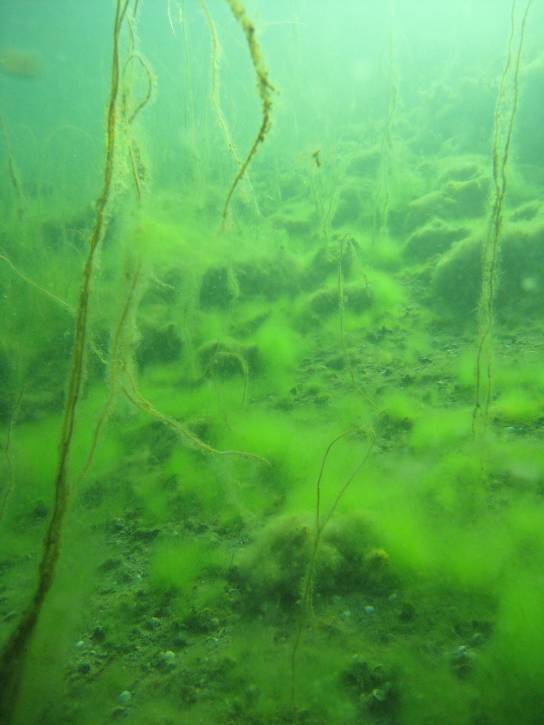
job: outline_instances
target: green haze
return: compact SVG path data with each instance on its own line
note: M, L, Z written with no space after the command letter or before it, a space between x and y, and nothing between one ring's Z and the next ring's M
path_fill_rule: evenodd
M13 725L99 725L117 721L138 725L355 725L539 725L544 719L544 677L544 318L544 6L537 0L371 0L95 0L6 0L0 4L0 640L0 722Z

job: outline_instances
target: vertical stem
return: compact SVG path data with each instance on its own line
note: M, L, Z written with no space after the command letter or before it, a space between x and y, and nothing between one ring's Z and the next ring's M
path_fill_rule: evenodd
M510 155L515 119L519 103L519 73L528 15L534 0L528 0L523 14L516 47L516 0L513 0L511 12L511 28L507 49L507 56L499 87L495 111L492 162L493 191L488 229L482 252L482 285L478 313L478 338L475 377L475 400L472 423L474 436L482 436L487 429L492 393L492 361L493 333L495 314L494 310L497 288L497 278L503 217L503 206L507 189L507 168ZM505 107L509 105L508 113L505 119Z
M0 722L8 724L12 719L23 677L26 657L31 647L32 638L46 598L54 581L60 552L63 525L68 503L68 463L74 431L77 406L81 394L88 321L89 302L95 253L104 233L106 210L111 192L113 175L117 117L117 108L120 80L120 30L130 0L117 0L114 24L110 96L108 105L106 131L106 150L102 191L96 205L95 223L89 240L87 257L82 275L66 401L59 447L59 455L55 480L55 495L52 514L44 539L42 556L39 566L37 586L33 598L4 648L0 660Z
M239 0L227 0L233 14L245 34L257 81L257 87L262 109L261 123L256 136L244 161L241 165L230 186L223 208L221 225L223 230L226 226L230 204L235 191L239 183L244 176L260 144L264 142L270 128L270 117L272 106L272 93L273 87L270 82L267 69L265 65L260 47L255 36L255 27L249 18L243 5Z

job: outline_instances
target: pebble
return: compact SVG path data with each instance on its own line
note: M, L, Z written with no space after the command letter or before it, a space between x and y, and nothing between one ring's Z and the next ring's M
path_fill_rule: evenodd
M401 607L399 613L399 619L404 622L411 622L415 619L416 615L416 608L412 604L408 602L404 602Z
M99 626L97 626L93 631L92 635L92 639L98 642L104 641L105 637L105 631L103 627Z
M127 708L121 706L117 706L119 707L114 708L111 714L111 718L115 720L125 718L128 712Z
M117 699L117 702L121 705L125 705L129 704L132 698L132 695L130 691L126 690L123 690L119 695Z
M114 518L110 524L111 528L114 532L120 532L124 530L124 523L122 519L118 518Z
M474 652L466 645L460 645L454 649L450 657L450 664L454 672L461 678L463 678L470 674L472 670L475 658Z
M89 662L85 661L82 661L78 666L78 670L80 674L89 674L91 670L91 666Z
M160 653L159 657L159 661L161 665L165 668L170 669L174 668L176 664L176 656L174 652L170 650L167 650Z

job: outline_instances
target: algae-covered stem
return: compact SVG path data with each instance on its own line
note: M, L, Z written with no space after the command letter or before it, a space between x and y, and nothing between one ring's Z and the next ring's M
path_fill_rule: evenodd
M272 93L274 89L269 80L268 71L264 62L261 50L256 38L254 25L249 18L243 5L237 0L226 0L235 18L242 28L247 41L252 62L257 79L257 86L262 108L262 119L259 129L245 160L240 167L229 189L223 209L221 228L225 229L229 209L232 198L238 184L244 176L260 144L264 142L270 128L270 117L272 106Z
M0 129L7 155L7 168L9 181L14 191L17 202L17 214L20 222L24 219L26 205L21 183L15 161L11 150L11 146L7 128L2 116L0 114Z
M521 23L515 51L516 21L516 0L513 0L511 12L511 29L507 49L507 56L499 87L495 109L492 157L492 175L493 187L491 201L491 211L487 234L482 251L482 282L478 313L478 337L475 372L475 401L472 420L472 429L475 436L483 435L487 427L492 390L492 342L494 322L494 308L497 286L498 268L503 217L503 206L507 189L507 169L510 155L515 119L519 103L519 75L528 15L534 0L527 0ZM507 106L509 113L504 113Z
M373 433L369 434L369 443L362 458L338 491L329 510L323 518L321 511L321 485L327 462L332 449L342 440L357 433L364 433L359 429L352 429L344 432L334 438L327 447L323 456L315 486L315 524L313 536L313 543L302 587L301 612L296 630L290 657L290 697L291 709L296 712L297 657L302 638L303 630L309 616L313 611L313 596L315 575L318 553L322 535L326 526L334 514L339 504L350 485L363 468L373 449L375 441Z
M211 104L214 111L220 128L224 138L227 149L234 161L237 169L241 168L243 162L240 156L221 106L219 84L221 48L215 25L207 5L206 0L199 0L209 30L211 46L210 75L210 82L211 86L210 95ZM259 209L254 190L247 174L245 180L247 185L257 214L259 214Z
M60 551L62 529L68 502L68 461L73 437L76 411L81 392L84 367L84 356L87 334L89 301L96 250L103 236L106 220L106 213L112 187L117 121L117 112L120 83L120 33L130 0L117 0L113 30L113 41L110 94L107 112L105 161L102 190L96 205L96 214L93 229L89 240L87 256L82 276L76 320L72 357L59 449L58 461L55 479L55 496L52 516L45 536L36 589L32 600L15 630L3 650L0 661L0 722L9 723L12 718L22 680L25 658L29 651L33 634L46 598L54 580Z

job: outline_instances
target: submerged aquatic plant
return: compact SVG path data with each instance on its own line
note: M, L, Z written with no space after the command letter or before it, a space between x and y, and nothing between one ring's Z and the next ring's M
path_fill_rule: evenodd
M132 14L127 17L127 22L129 30L129 41L128 56L124 64L122 75L124 80L122 99L122 113L128 157L130 171L137 197L138 202L141 203L143 194L143 186L148 174L142 158L142 152L135 139L132 127L135 120L152 99L155 91L156 81L154 74L148 62L138 50L138 40L136 28L136 20L138 3L134 4ZM145 93L138 101L134 101L131 96L131 90L133 86L133 76L136 67L143 71L146 84Z
M3 722L10 723L16 705L24 671L25 660L45 601L54 581L60 552L63 526L69 499L68 466L75 426L75 418L82 387L84 371L84 359L88 330L89 304L96 254L106 228L106 214L112 190L114 171L114 159L117 137L121 67L120 62L121 53L120 40L121 31L130 0L117 0L113 28L113 42L110 90L107 115L106 145L102 189L96 205L95 219L88 245L87 256L83 271L77 312L71 363L59 448L59 454L54 486L55 496L53 511L46 533L39 568L37 585L33 598L4 648L0 660L0 715Z
M473 412L473 435L483 435L487 427L492 393L492 362L493 332L495 313L495 302L497 291L501 236L503 223L503 207L507 189L507 169L510 156L515 120L519 102L519 74L528 16L534 0L527 0L519 29L517 31L516 0L513 0L511 14L511 29L508 43L506 60L500 82L495 110L492 158L492 175L493 185L491 203L491 212L487 232L482 251L482 280L478 316L478 337L476 361L475 400Z
M38 291L65 309L69 314L74 315L74 311L69 304L56 295L51 292L37 283L31 278L15 266L9 257L4 254L2 254L0 249L0 261L6 263L16 276L20 278L24 282Z
M332 449L341 441L357 433L363 433L358 429L344 432L333 439L327 447L323 456L315 486L315 521L313 535L313 543L303 584L300 616L291 653L291 709L296 710L296 672L297 656L302 639L303 631L308 619L313 612L313 598L316 568L320 544L325 528L332 518L346 492L367 461L374 446L374 436L370 435L370 440L362 458L338 491L328 512L323 517L321 509L321 485L327 462Z
M23 399L25 392L25 385L23 384L20 389L13 402L11 407L4 446L4 453L6 464L7 472L0 496L0 523L1 523L7 508L8 503L14 489L15 483L15 468L14 455L12 449L13 432Z
M207 4L205 0L200 0L200 4L206 20L209 29L211 44L210 77L211 88L210 93L211 104L222 132L227 149L233 158L238 169L242 167L243 162L240 156L227 121L223 112L221 105L219 79L221 46L220 45L215 24L209 11ZM245 180L253 204L257 213L259 213L259 209L255 193L247 172Z
M399 100L399 72L397 56L395 18L395 9L393 0L389 0L388 11L390 26L390 33L388 53L389 87L387 108L381 144L380 157L378 172L378 181L375 195L373 221L373 243L379 243L384 241L384 236L388 234L388 227L391 196L390 186L393 162L393 132Z
M264 62L262 52L255 36L255 27L249 18L243 4L237 0L227 0L234 17L241 26L246 38L252 62L257 79L257 89L261 101L262 117L260 127L249 151L232 182L225 201L222 213L222 228L225 228L228 216L230 204L234 193L239 183L244 176L260 144L264 142L269 131L271 123L272 95L273 87L269 79L268 71Z
M218 450L200 439L185 423L163 413L149 400L143 395L138 386L134 361L134 350L137 339L135 317L136 306L142 291L142 263L137 261L134 270L127 269L128 289L123 306L113 334L110 356L110 390L98 418L87 457L78 480L83 480L91 469L100 438L118 396L122 393L134 407L171 430L186 446L205 454L220 456L232 456L255 461L261 464L270 465L267 460L255 454L237 450ZM244 373L244 401L246 392L248 371L247 364L240 356L235 356Z
M5 122L0 114L0 129L2 138L6 149L7 159L7 169L9 181L13 189L17 207L17 214L20 222L24 219L25 209L26 203L19 174L12 150L7 127Z

